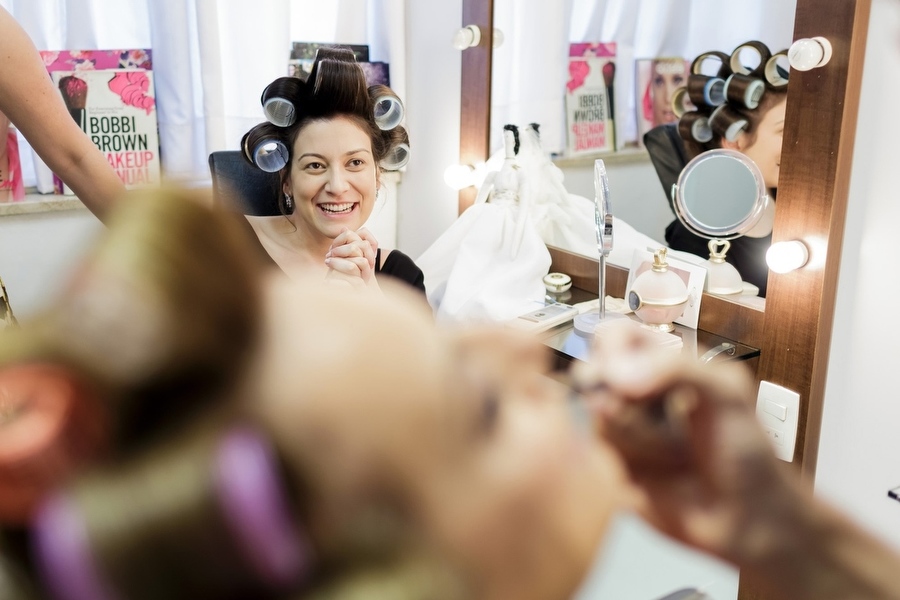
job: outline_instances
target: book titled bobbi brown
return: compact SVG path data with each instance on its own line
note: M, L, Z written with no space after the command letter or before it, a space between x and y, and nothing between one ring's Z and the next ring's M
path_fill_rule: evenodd
M616 150L614 92L616 47L615 43L570 43L569 52L569 75L566 85L565 103L566 107L567 155L581 155Z
M158 129L152 71L140 69L106 69L78 71L55 71L52 75L73 117L98 148L128 188L156 185L160 183L160 163Z
M158 183L160 171L158 134L152 68L152 51L148 49L117 49L113 50L82 50L40 51L41 56L47 69L60 91L72 117L104 153L111 165L129 188L143 186L146 179L149 184ZM151 108L150 112L144 115L113 114L118 110L110 98L101 98L107 94L98 90L102 76L89 73L106 72L109 80L119 71L146 73L146 78L139 73L126 77L119 76L116 85L119 91L111 92L118 95L122 103L142 104L144 110ZM72 191L34 154L38 190L42 193L62 193L71 195ZM134 154L145 142L153 156ZM88 120L89 114L97 118L92 122ZM145 128L148 137L140 137ZM149 161L145 168L143 161ZM152 130L148 118L152 120Z

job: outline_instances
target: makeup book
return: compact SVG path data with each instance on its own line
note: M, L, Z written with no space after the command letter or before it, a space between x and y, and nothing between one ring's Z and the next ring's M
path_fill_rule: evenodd
M54 71L52 77L72 116L102 153L128 189L158 185L160 181L160 157L153 71L141 69L102 69L104 70Z
M646 132L659 125L678 121L671 104L674 92L677 88L686 85L689 72L690 62L682 57L665 56L635 60L635 85L637 136L638 147L644 147L643 137Z
M565 95L567 143L567 155L572 156L615 151L614 87L616 66L616 43L571 43L569 47L568 76Z
M111 70L126 70L147 71L147 93L151 98L155 96L152 85L152 51L148 49L118 49L114 50L84 50L40 51L41 58L58 88L60 79L65 76L80 76L89 72ZM71 191L35 154L34 158L38 189L42 193L57 193L71 195ZM70 98L61 90L70 112L76 121L87 134L88 123L83 121L87 113L86 107L77 106L80 101L74 89L69 92L75 94ZM105 152L110 163L123 179L128 187L135 187L135 184L128 184L127 177L136 175L125 168L119 168L115 162L117 157ZM158 130L154 128L156 167L150 170L156 172L156 181L159 182L159 165ZM155 99L152 114L154 125L156 122ZM83 101L88 101L86 95Z

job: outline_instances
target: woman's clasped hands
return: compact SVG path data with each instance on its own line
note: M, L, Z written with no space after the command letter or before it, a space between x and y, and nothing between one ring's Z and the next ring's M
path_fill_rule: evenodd
M335 239L325 256L325 263L328 268L326 281L339 283L362 289L380 289L375 278L378 244L377 240L369 230L365 228L354 231L344 227Z

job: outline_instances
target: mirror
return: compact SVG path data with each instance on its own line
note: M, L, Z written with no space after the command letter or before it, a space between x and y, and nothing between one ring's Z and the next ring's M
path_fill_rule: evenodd
M664 230L675 217L668 204L669 184L663 189L645 152L637 146L639 110L643 96L637 94L636 60L664 56L681 56L689 61L710 50L730 52L748 40L762 40L775 54L791 44L796 1L746 0L728 4L733 16L715 2L696 0L651 8L645 0L622 4L599 3L580 0L550 5L521 0L493 0L494 27L504 33L504 42L493 50L490 133L492 151L499 150L503 124L540 122L543 147L551 155L565 149L564 94L567 73L566 66L568 40L617 42L614 82L617 152L598 156L606 161L615 216L634 229L637 245L652 239L658 246L665 243ZM564 173L564 184L570 193L592 199L592 167L594 156L579 158L553 157ZM577 248L563 247L578 253ZM746 61L752 64L752 53Z
M764 254L771 233L774 216L774 202L770 200L763 176L755 162L741 152L725 149L714 149L699 155L689 162L672 188L673 206L680 222L687 231L673 225L668 230L671 248L698 254L703 250L702 242L694 237L707 239L708 258L704 263L708 273L705 290L711 293L728 296L758 296L760 288L744 279L756 278L755 265L764 262ZM765 238L758 243L752 238ZM735 254L728 254L733 245Z
M687 228L697 235L715 239L729 240L755 231L767 235L771 229L771 223L769 218L769 231L762 232L758 225L771 206L762 175L757 166L750 158L736 151L725 149L716 149L704 153L691 160L681 173L672 191L676 215Z

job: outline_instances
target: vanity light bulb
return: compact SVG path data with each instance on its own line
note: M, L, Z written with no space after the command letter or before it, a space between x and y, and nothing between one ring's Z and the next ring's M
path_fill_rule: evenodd
M448 166L444 172L444 181L449 187L455 190L460 190L473 185L473 175L474 171L472 167L468 165L461 165L457 164Z
M477 46L481 40L481 33L480 28L476 25L467 25L457 31L453 38L452 45L458 50L464 50L468 48Z
M493 48L501 47L505 40L505 37L502 31L498 28L494 28L493 31L493 43L492 41Z
M800 71L806 71L823 66L828 63L832 55L832 46L827 38L818 37L800 39L794 42L788 50L788 59L791 68Z
M779 242L772 245L768 250L766 254L766 260L767 264L772 271L776 273L787 273L803 266L807 263L809 257L809 253L806 246L803 242L796 240L791 241Z

